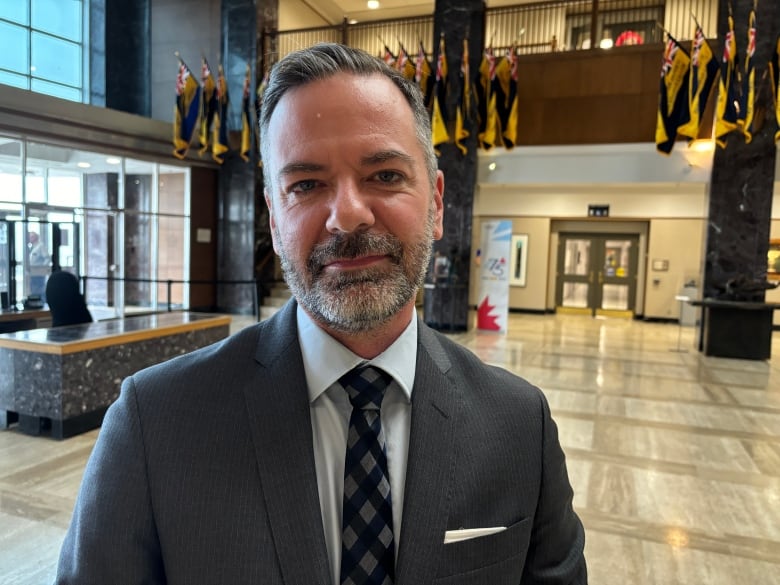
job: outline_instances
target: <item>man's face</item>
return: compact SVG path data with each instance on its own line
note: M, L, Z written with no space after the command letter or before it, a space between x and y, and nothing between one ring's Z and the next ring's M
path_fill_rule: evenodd
M264 160L271 180L266 190L275 250L280 256L286 280L296 298L315 320L339 332L367 332L387 322L412 302L427 269L432 240L441 238L443 178L438 172L435 188L430 185L422 150L417 140L411 110L397 86L383 76L361 77L343 73L290 90L279 102L269 124L270 160Z

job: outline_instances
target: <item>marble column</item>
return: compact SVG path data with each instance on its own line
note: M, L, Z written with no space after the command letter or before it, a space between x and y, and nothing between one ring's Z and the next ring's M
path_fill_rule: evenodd
M136 0L129 2L122 0L92 0L89 4L90 17L89 48L90 76L89 84L91 104L127 112L147 117L151 116L151 49L149 41L151 37L151 0Z
M476 122L472 122L469 135L465 142L469 150L465 155L453 144L440 145L439 168L443 171L445 178L444 211L444 237L433 246L435 256L446 256L449 263L446 278L435 277L429 272L424 292L423 318L428 325L440 330L461 331L468 329L468 286L470 275L473 203L477 169ZM434 39L428 41L438 56L440 34L444 35L448 68L448 81L450 89L460 87L459 75L464 38L468 38L471 78L478 71L484 42L484 3L480 0L436 0L434 17ZM454 120L458 99L458 90L454 89L447 94L444 114L448 120Z
M255 268L266 250L256 244L265 241L263 234L269 232L267 214L262 196L262 180L256 152L252 152L252 161L244 162L238 154L237 133L241 128L241 103L245 70L248 62L253 71L251 88L257 88L258 56L263 30L270 26L276 27L278 19L278 1L221 0L222 55L231 103L228 123L232 134L232 148L220 170L218 214L218 279L226 283L219 286L217 292L217 305L221 311L243 314L252 313L255 308L256 291L253 284L245 284L256 279Z
M762 284L766 281L767 261L775 171L776 150L774 136L777 126L774 120L770 79L762 80L774 50L780 27L780 6L774 2L761 2L758 7L756 48L754 57L757 99L753 139L748 143L742 133L735 131L728 135L726 148L716 148L709 190L709 206L703 292L705 298L753 301L763 301L765 296ZM740 65L744 67L749 13L754 0L719 0L718 38L723 39L728 27L729 4L733 12Z

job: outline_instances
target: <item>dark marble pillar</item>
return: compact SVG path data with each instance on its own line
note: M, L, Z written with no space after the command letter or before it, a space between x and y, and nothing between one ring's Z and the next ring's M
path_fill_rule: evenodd
M115 217L106 211L94 211L98 209L116 209L118 205L118 173L96 173L85 175L85 203L88 210L84 215L84 232L87 238L85 253L86 259L87 276L105 277L113 274L112 265L116 262L114 246L115 234ZM113 306L114 283L101 279L88 280L88 301L93 304Z
M709 190L709 209L703 290L703 297L751 301L763 301L765 296L761 284L766 281L767 261L775 171L776 149L773 136L778 126L774 121L770 82L762 79L774 50L780 27L780 4L772 2L761 2L757 18L757 39L754 57L757 90L756 119L752 141L747 144L742 133L735 131L728 136L726 148L716 148ZM722 39L728 27L727 18L730 4L733 11L740 62L740 66L744 66L749 13L754 0L719 0L718 37ZM746 284L739 290L726 290L728 284L740 283Z
M445 255L449 263L446 278L434 278L430 271L424 291L424 321L437 329L454 331L467 329L469 312L468 295L472 232L473 201L476 182L477 164L476 129L475 122L469 127L470 135L466 141L468 152L465 156L453 143L440 146L439 167L445 175L444 214L444 238L434 245L434 255ZM464 38L468 38L472 80L479 67L484 40L484 3L480 0L436 0L434 19L434 38L427 42L438 56L440 34L444 34L448 68L449 91L446 98L445 117L454 122L460 84L459 78Z
M147 117L151 116L151 47L149 41L151 37L151 0L91 0L90 5L90 103Z
M252 152L252 160L246 163L238 156L237 141L220 170L218 214L218 280L225 282L217 289L217 306L227 312L248 314L255 310L256 291L253 284L246 284L254 281L261 251L256 243L263 241L263 233L269 233L267 214L262 197L262 180L256 152ZM262 76L262 69L258 67L262 32L267 27L275 27L278 19L278 0L221 0L222 55L231 98L229 126L236 141L241 128L241 102L246 64L250 64L253 72L251 88L256 88L258 74Z
M153 217L150 213L152 204L152 175L133 175L127 174L125 178L125 208L129 213L125 213L125 248L124 252L125 266L125 305L147 307L151 305L152 291L152 282L135 282L129 279L149 280L157 276L152 273L152 255L144 251L152 250L152 227Z

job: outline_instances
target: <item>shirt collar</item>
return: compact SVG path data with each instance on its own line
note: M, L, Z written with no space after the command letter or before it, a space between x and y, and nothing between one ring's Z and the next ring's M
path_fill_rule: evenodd
M312 403L344 374L357 366L366 363L376 366L391 375L403 392L407 400L410 402L416 367L417 343L417 319L416 314L401 335L382 353L370 361L357 355L333 338L314 322L298 304L297 311L297 326L299 343L302 354L310 401Z

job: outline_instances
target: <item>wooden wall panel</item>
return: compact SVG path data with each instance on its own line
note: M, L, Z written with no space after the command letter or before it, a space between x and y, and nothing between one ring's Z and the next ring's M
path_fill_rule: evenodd
M519 92L520 100L519 145L547 145L654 142L660 73L663 44L654 44L613 49L520 56L519 61ZM714 95L708 104L709 116L701 134L709 137Z
M190 265L190 280L195 281L201 280L214 281L217 277L217 226L218 170L194 166L191 171ZM212 284L193 284L190 288L190 307L196 310L212 310L216 305L216 287ZM211 230L211 241L207 243L197 242L197 232L198 228Z

